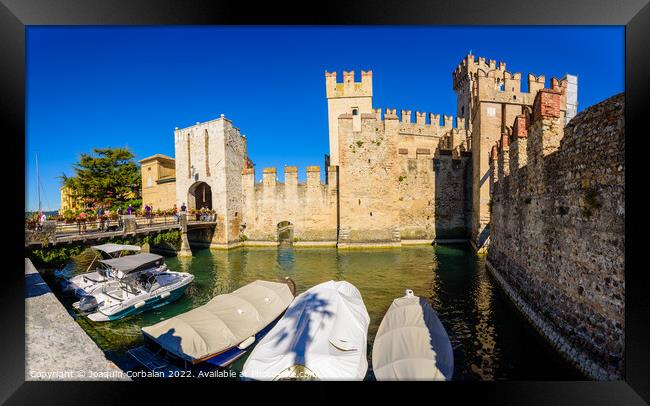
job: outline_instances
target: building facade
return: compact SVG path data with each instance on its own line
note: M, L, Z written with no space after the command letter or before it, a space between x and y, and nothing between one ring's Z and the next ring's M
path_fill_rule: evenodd
M60 189L60 205L59 214L63 215L66 210L76 211L82 209L84 205L83 199L75 195L73 190L66 186L62 186Z
M175 160L172 158L161 154L157 154L138 161L141 165L142 193L142 200L143 206L148 205L154 208L163 210L172 208L176 201L176 181Z

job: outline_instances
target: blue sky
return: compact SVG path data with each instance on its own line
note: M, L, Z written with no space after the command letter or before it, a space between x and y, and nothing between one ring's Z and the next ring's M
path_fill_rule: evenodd
M624 27L128 27L27 27L26 64L26 209L36 208L35 156L38 152L43 208L59 209L59 174L73 175L72 165L82 153L97 147L128 146L139 159L158 153L174 156L173 129L227 115L248 138L249 152L260 178L262 167L297 165L302 179L307 165L323 165L323 155L329 152L324 71L354 70L358 81L362 70L373 69L374 107L404 109L456 115L456 98L452 88L451 72L470 50L474 55L507 62L507 70L522 73L522 83L528 73L545 74L548 87L552 76L562 77L566 72L579 75L579 111L624 90Z

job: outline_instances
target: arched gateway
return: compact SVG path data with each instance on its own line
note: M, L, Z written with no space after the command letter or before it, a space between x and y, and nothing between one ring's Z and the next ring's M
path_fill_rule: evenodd
M191 185L188 191L188 199L187 205L188 209L199 209L204 208L212 209L212 191L210 186L205 182L200 181Z

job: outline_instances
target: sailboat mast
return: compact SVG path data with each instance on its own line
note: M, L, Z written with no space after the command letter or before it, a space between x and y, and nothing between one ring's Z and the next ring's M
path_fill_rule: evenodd
M40 188L39 172L38 167L38 155L36 152L36 175L37 185L36 183L37 191L38 207L39 219L42 214L41 211Z

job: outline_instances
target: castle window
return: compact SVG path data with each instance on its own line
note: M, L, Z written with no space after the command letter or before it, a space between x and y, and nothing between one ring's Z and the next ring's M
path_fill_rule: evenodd
M149 188L153 186L152 177L149 175L147 178L147 188Z
M352 115L356 116L357 114L358 116L358 110L357 108L353 108L352 111Z
M361 203L360 198L358 201L358 205L362 204Z
M464 116L464 106L461 106L461 114L459 115Z
M370 212L370 216L372 216L372 212Z

